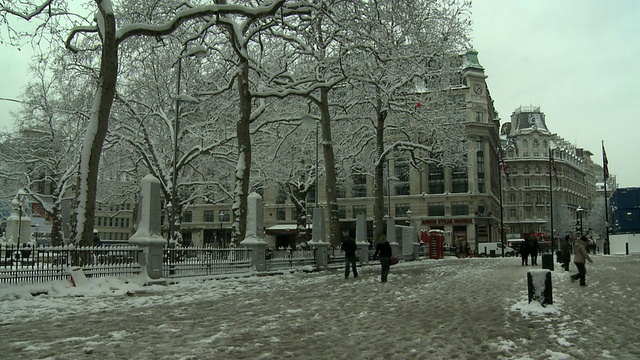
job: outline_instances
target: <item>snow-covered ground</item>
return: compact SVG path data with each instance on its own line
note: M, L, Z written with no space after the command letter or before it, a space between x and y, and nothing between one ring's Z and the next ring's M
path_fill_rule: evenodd
M48 290L48 295L31 296L25 287L3 287L0 291L0 358L15 359L402 359L640 359L638 334L640 319L640 257L594 256L595 263L587 266L587 287L569 281L570 273L561 271L558 265L552 275L554 304L545 308L527 301L526 273L531 267L521 267L519 258L493 259L445 259L402 263L392 267L388 284L379 283L378 266L363 266L358 278L345 280L341 271L334 271L226 279L186 279L168 286L142 286L117 280L95 280L85 288L72 288L66 283L38 287Z

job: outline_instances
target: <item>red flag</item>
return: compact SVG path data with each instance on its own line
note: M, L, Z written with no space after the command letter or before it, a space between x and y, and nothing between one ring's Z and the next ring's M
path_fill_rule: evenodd
M499 164L501 167L505 175L505 177L508 181L509 177L509 171L505 161L503 157L501 149L498 148L499 160Z
M606 180L609 178L608 161L604 145L603 141L602 143L602 147L603 161L603 172L604 180Z

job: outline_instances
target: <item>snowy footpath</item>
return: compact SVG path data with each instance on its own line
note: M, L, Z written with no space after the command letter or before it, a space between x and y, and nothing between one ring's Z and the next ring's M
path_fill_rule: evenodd
M562 271L558 263L552 275L554 304L546 307L528 303L526 277L529 267L520 266L520 258L426 260L402 263L393 267L387 284L380 283L377 265L361 267L359 278L344 279L342 271L335 271L226 279L186 279L168 286L143 286L114 279L98 279L83 288L70 288L66 282L39 287L48 291L47 295L31 296L25 287L0 287L0 359L344 359L639 359L640 289L640 257L593 256L595 263L587 265L587 287L581 287L569 280L569 274L577 272L573 263L570 272Z

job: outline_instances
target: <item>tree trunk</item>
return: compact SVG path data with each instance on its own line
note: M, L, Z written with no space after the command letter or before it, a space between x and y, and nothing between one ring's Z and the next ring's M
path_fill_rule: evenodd
M336 180L335 161L332 143L330 117L328 95L329 89L321 87L320 92L321 94L319 108L320 106L321 121L322 146L325 164L325 184L329 221L329 243L335 246L340 245L341 241L341 234L338 209L336 186Z
M240 241L244 240L246 229L247 198L249 189L251 161L252 157L251 148L250 125L251 111L251 96L249 90L249 64L246 58L240 57L239 74L237 82L239 97L239 113L240 117L236 127L238 142L238 162L236 167L235 180L233 211L235 241L237 245Z
M98 7L104 19L104 29L102 41L102 49L99 80L83 145L80 161L79 172L76 190L76 210L74 214L74 221L75 225L71 236L74 243L86 246L90 246L92 242L92 234L94 226L96 193L99 164L104 141L108 128L108 122L115 92L117 78L118 56L118 45L116 39L116 24L114 14L103 9L102 3L98 1Z
M384 165L386 156L383 157L384 147L384 125L386 117L386 112L380 111L380 100L378 99L376 131L376 144L378 157L375 164L374 187L374 241L377 242L383 233L384 221L383 223L384 211ZM391 204L389 204L388 215L391 216ZM390 187L387 191L391 191Z

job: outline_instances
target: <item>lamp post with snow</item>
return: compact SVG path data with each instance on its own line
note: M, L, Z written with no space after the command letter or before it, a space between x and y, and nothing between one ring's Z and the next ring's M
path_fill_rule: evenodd
M585 209L580 206L577 207L576 212L578 213L579 221L579 226L580 236L583 236L583 215L586 211L586 209Z
M198 103L197 99L185 94L181 94L180 83L181 85L182 67L182 59L189 57L203 57L208 53L204 46L197 46L186 52L184 48L177 60L177 79L175 105L175 117L173 133L173 158L172 173L171 196L171 201L169 227L169 233L167 238L168 244L170 247L174 245L177 240L174 233L177 207L177 172L178 168L177 164L178 158L178 134L180 126L180 103L185 102Z

